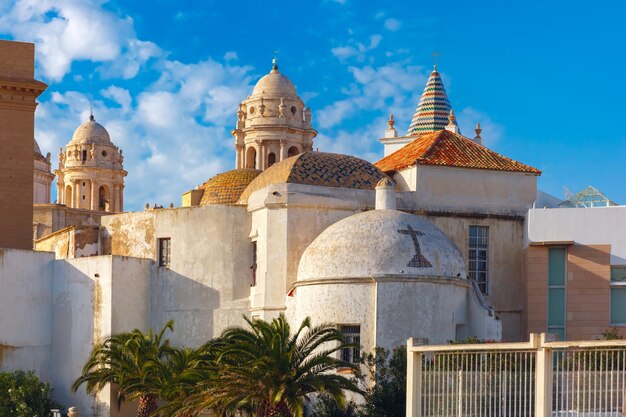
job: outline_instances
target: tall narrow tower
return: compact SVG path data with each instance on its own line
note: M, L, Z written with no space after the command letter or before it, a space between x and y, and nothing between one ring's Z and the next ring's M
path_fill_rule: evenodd
M311 111L298 96L292 82L280 72L274 58L272 70L258 81L251 95L242 102L237 113L238 119L236 127L231 133L235 139L236 159L236 168L255 168L262 171L277 162L305 151L311 151L313 146L313 138L318 134L311 126Z
M0 167L0 248L9 248L32 249L33 196L33 185L34 167L33 160L34 138L34 113L37 105L36 99L48 86L34 79L34 44L0 40L0 155L1 159Z
M55 172L57 178L58 202L72 208L109 212L123 212L123 202L124 178L127 174L123 169L123 151L112 143L108 131L96 121L92 114L89 120L77 128L70 142L66 145L66 149L61 148L59 155L59 167Z

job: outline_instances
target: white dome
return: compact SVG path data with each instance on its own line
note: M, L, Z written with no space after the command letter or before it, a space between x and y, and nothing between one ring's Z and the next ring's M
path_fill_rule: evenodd
M373 210L351 216L332 225L322 232L309 246L302 255L298 270L298 281L326 279L377 277L386 276L466 278L465 264L462 254L452 241L436 226L421 217L393 210Z
M297 96L296 90L292 82L285 76L280 73L277 69L273 69L270 73L262 77L257 83L253 90L253 95L275 96L284 97L292 97Z
M96 122L94 117L90 115L90 120L80 125L74 133L70 143L75 144L92 144L90 143L98 144L113 145L111 142L110 137L107 131L103 126Z

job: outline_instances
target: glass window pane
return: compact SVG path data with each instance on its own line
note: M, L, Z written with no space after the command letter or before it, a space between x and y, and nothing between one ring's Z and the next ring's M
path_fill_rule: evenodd
M548 333L551 334L556 335L558 341L563 341L565 340L565 333L564 328L548 328Z
M549 248L549 274L548 281L549 285L565 285L565 260L566 248Z
M560 288L550 288L548 291L548 326L563 326L565 323L565 290Z
M626 324L626 288L618 287L612 287L611 290L611 316L610 320L611 324Z
M612 266L611 269L611 281L616 282L622 282L626 283L626 266Z

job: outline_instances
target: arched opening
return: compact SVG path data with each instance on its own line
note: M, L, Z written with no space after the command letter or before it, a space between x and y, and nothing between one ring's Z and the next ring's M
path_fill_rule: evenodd
M288 157L291 157L299 154L300 153L299 149L295 146L293 146L288 149Z
M110 210L110 193L108 187L107 187L103 185L99 187L98 198L98 206L99 210L109 212Z
M276 164L276 157L275 153L271 152L268 156L268 167L272 166L275 162Z
M255 168L256 164L256 149L253 147L249 147L246 152L246 168Z
M69 185L68 184L65 188L64 200L63 202L66 206L70 206L71 205L72 197L72 187Z

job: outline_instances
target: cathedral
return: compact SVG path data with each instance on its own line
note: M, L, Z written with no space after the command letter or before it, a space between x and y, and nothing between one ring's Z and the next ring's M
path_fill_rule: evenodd
M350 155L313 151L317 133L311 111L299 96L295 87L275 62L235 110L238 119L232 132L234 169L216 175L192 190L183 191L180 207L154 207L138 212L124 212L124 154L92 113L59 153L58 168L51 173L50 153L44 158L35 141L33 188L33 234L35 250L2 249L0 268L0 315L16 317L0 324L0 365L2 369L33 369L54 385L58 400L101 415L118 415L113 392L105 391L95 398L69 391L94 343L109 335L132 329L159 328L174 319L173 344L195 347L220 334L226 327L241 324L243 315L268 320L283 312L294 326L309 316L314 323L335 323L347 339L369 352L376 347L395 348L412 336L432 345L469 337L512 341L526 339L528 308L548 301L529 297L528 276L540 282L545 274L527 263L526 253L543 253L541 248L528 252L528 214L538 202L537 169L494 152L483 143L479 124L471 138L461 133L437 67L433 68L406 133L399 133L393 115L381 136L385 154L375 164ZM355 361L360 349L347 349L339 353L344 360ZM56 175L58 201L50 205L50 184ZM529 323L534 326L550 325L538 319Z

